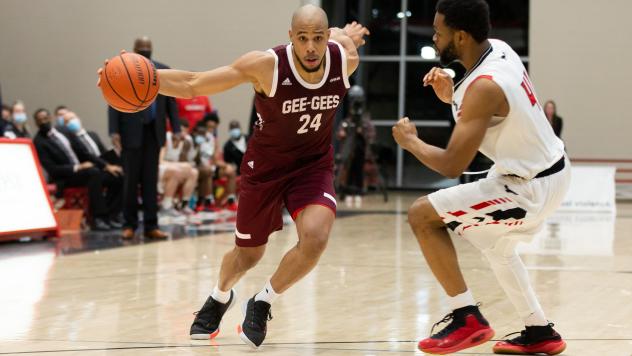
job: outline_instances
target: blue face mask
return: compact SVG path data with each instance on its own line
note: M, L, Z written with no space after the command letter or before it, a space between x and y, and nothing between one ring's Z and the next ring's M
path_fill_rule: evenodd
M58 116L56 119L57 126L64 126L64 117L62 116Z
M195 142L197 145L201 145L202 144L206 141L204 137L197 135L199 136L195 136Z
M236 139L240 138L241 136L241 132L240 128L234 128L229 131L231 138Z
M81 129L81 124L79 119L77 118L73 118L68 122L66 126L67 126L68 130L74 133L76 133L80 131Z
M17 123L21 123L19 124L26 122L27 118L27 117L26 113L17 113L13 114L13 120Z

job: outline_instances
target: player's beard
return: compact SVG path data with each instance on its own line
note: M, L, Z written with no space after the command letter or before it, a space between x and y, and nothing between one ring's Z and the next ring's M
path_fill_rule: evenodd
M442 51L438 51L440 55L440 63L445 66L457 60L458 60L458 56L456 52L456 49L453 42L450 42L448 46L443 50Z
M307 67L303 64L302 59L301 61L295 52L294 51L294 56L297 58L300 65L303 70L308 73L312 73L316 72L320 69L324 62L325 56L323 56L323 57L318 65L313 68L309 68Z

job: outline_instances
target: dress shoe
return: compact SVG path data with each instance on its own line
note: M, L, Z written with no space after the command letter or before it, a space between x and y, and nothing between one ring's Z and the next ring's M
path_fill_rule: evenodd
M156 228L149 231L146 231L144 234L145 237L153 239L164 239L168 238L168 235L159 229Z
M111 227L106 220L105 220L101 218L95 218L93 223L92 226L92 230L95 231L106 231L111 229Z
M126 240L133 239L135 235L135 233L134 229L130 228L124 228L122 232L122 238Z

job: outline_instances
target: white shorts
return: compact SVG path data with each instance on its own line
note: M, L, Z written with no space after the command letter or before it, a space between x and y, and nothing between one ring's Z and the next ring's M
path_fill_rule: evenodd
M564 199L570 182L571 174L570 162L566 158L564 169L549 176L527 180L522 178L496 174L493 168L485 179L440 190L428 195L429 201L449 229L455 234L465 238L481 250L493 248L498 240L503 237L528 242L543 226L546 218L556 210Z

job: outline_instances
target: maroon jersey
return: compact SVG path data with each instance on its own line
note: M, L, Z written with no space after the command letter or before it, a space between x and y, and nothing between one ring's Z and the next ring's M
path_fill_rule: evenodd
M278 46L268 51L275 55L276 63L272 84L269 96L256 92L255 103L258 119L254 128L254 133L249 143L248 148L254 161L255 152L257 159L266 161L265 165L269 168L274 167L279 171L287 171L310 162L321 160L324 156L331 155L330 149L332 136L334 117L337 109L341 104L349 86L346 63L346 54L340 43L329 41L324 61L325 68L322 80L316 84L310 84L301 78L292 59L293 51L291 44ZM252 167L246 168L248 157L245 157L242 166L247 170L253 170L257 174L257 161L251 162Z

